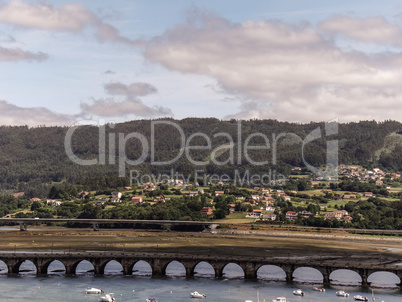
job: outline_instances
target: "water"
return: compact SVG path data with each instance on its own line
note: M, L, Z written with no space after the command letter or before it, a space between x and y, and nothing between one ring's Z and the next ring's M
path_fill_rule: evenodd
M190 298L190 292L197 291L207 295L206 301L236 301L243 302L247 300L257 301L257 291L259 295L259 300L269 302L279 296L286 296L290 302L329 301L335 301L340 302L353 301L353 296L358 294L371 298L371 289L362 289L358 284L359 280L353 272L346 271L334 272L331 277L349 285L333 285L327 289L325 293L313 291L313 283L320 281L320 277L315 270L304 268L296 270L294 275L296 282L291 285L279 280L284 280L283 271L276 267L267 266L259 270L259 281L247 281L242 279L242 272L236 264L229 264L224 271L224 279L218 280L213 278L213 272L208 263L200 263L196 268L195 278L189 280L184 278L185 272L181 264L173 261L167 268L167 277L161 278L152 278L149 264L143 261L138 262L134 267L133 276L122 276L122 266L117 262L110 262L105 269L106 277L94 277L91 271L94 267L88 262L82 261L77 268L77 276L71 277L64 277L64 267L56 261L49 266L49 277L36 277L36 272L32 263L26 261L21 266L22 273L17 276L6 276L4 268L0 273L0 294L3 301L24 302L22 301L61 302L77 301L94 302L98 301L100 295L89 295L84 293L85 288L90 287L102 288L106 293L111 292L115 294L116 302L133 301L143 301L150 297L155 298L160 302L187 301L198 301ZM374 284L387 288L376 288L374 294L381 298L375 301L396 302L402 302L402 296L401 291L394 287L397 277L392 275L378 272L371 280ZM342 289L351 294L346 298L336 297L335 292ZM299 288L306 292L304 297L293 296L292 291Z

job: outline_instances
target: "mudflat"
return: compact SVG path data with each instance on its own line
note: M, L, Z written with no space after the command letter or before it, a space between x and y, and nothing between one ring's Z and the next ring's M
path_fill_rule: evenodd
M29 231L9 230L0 230L0 251L53 251L57 252L114 251L137 252L178 253L192 255L201 255L265 257L303 257L308 256L341 257L345 260L372 261L387 263L402 261L402 238L396 237L360 236L340 233L336 234L317 234L298 232L260 231L220 230L212 232L183 232L107 229L96 231L85 229L54 228L50 227L36 228L31 227Z

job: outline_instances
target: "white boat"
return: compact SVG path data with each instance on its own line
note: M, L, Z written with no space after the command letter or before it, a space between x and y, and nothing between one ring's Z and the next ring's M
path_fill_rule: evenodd
M191 293L190 294L192 298L196 298L205 299L206 297L206 295L205 294L201 294L196 291Z
M287 302L286 297L277 297L276 299L272 300L272 302Z
M148 298L147 297L146 302L157 302L157 300L153 298Z
M106 296L101 296L99 301L104 302L115 302L114 294L113 293L109 293L109 294L104 295Z
M300 289L298 289L292 292L294 293L292 294L300 296L304 296L304 292Z
M99 294L103 293L103 290L95 288L87 288L86 290L85 288L85 293L88 294Z
M356 295L355 297L354 295L354 300L359 301L366 301L370 300L366 297L360 295Z
M337 296L344 297L349 297L349 294L345 292L342 290L341 291L337 291L336 294Z
M314 287L313 289L314 291L325 292L325 288Z

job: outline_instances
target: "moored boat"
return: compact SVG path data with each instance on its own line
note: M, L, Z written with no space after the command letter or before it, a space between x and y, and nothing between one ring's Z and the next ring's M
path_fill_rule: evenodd
M277 297L276 299L272 300L272 302L287 302L286 297Z
M344 297L349 297L349 294L345 292L342 290L341 291L337 291L336 294L337 296Z
M304 292L300 289L298 289L292 292L294 293L292 294L300 296L304 296Z
M153 298L148 298L147 297L146 302L157 302L157 300Z
M206 297L206 295L205 294L201 294L196 291L195 291L191 293L190 294L192 298L196 298L205 299Z
M359 301L366 301L370 300L366 297L360 295L356 295L355 297L354 295L354 300Z
M109 294L104 295L106 296L101 296L99 301L104 302L115 302L114 294L113 293L109 293Z
M325 288L314 287L313 290L316 291L325 292Z
M85 293L88 294L99 294L103 293L103 290L95 288L87 288L86 290L85 288Z

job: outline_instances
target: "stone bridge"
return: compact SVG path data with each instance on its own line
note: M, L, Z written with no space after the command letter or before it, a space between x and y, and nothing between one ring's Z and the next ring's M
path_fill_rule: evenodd
M257 279L258 275L258 270L265 265L272 265L282 268L286 275L286 282L292 282L294 277L294 271L298 268L313 268L319 271L322 275L322 283L326 285L330 284L330 276L332 272L341 269L345 269L353 271L361 276L361 286L369 286L368 277L375 272L389 272L398 276L400 281L402 280L402 266L395 262L381 263L375 264L358 260L356 261L345 260L339 257L323 257L319 256L305 257L253 257L198 255L194 255L158 253L105 252L70 252L44 253L4 252L0 254L0 261L4 262L8 270L8 274L16 274L20 273L20 266L25 261L30 261L35 265L37 275L47 275L49 266L55 259L64 265L66 275L74 275L79 263L84 260L88 261L94 266L94 275L103 275L105 272L105 267L110 261L114 260L118 262L123 266L123 275L131 275L135 264L141 260L146 262L151 266L153 276L157 277L165 275L167 266L173 261L177 261L184 265L186 273L186 277L190 278L194 276L196 266L202 262L206 262L213 268L216 278L222 278L224 269L230 262L239 265L242 269L244 273L244 278L252 280Z

